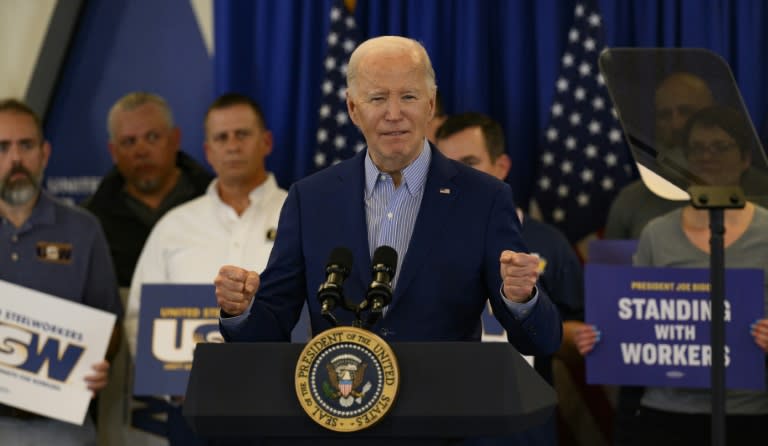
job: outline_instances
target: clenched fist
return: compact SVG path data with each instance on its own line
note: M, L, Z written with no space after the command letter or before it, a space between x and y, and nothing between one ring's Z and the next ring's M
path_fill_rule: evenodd
M242 268L230 265L226 265L221 267L218 274L214 280L217 303L224 312L231 316L237 316L243 314L250 304L255 294L259 287L260 281L258 273L246 270Z
M503 292L505 297L512 302L524 303L530 299L539 276L539 257L535 255L506 250L501 253L500 260L500 271L503 284Z

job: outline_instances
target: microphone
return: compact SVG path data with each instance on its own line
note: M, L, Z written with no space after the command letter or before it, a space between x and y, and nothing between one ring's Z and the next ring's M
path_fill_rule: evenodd
M352 264L352 254L349 249L342 247L337 247L330 254L326 267L326 281L320 285L316 296L321 304L321 314L335 325L336 323L335 319L330 312L337 306L344 301L342 286L343 281L347 278L351 270Z
M392 289L391 282L395 275L398 256L397 252L391 247L384 245L377 248L374 253L372 262L373 279L367 291L366 300L370 307L371 316L374 322L380 315L384 307L388 305L392 299Z

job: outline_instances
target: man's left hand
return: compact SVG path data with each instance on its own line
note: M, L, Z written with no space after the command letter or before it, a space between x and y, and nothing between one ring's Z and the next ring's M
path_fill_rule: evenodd
M539 275L539 257L535 255L506 250L501 253L500 260L500 271L503 284L503 293L506 298L513 302L522 303L528 301L531 297Z
M93 392L94 396L107 385L109 372L109 362L106 360L102 360L92 366L93 372L84 378L88 389Z

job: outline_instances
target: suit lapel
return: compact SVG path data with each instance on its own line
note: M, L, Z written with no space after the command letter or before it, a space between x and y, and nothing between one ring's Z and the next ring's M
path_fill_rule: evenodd
M347 280L358 280L362 289L366 289L371 280L371 262L368 243L367 222L364 203L365 177L363 164L365 151L361 151L355 158L355 162L347 163L347 168L339 172L340 188L338 198L340 212L338 218L345 223L340 226L349 229L339 236L342 241L341 246L349 247L352 251L353 257L353 271ZM365 296L346 296L354 302L361 299Z
M405 293L428 259L431 250L434 245L441 242L442 228L448 220L457 196L460 192L451 179L458 173L448 160L435 149L432 149L432 157L419 212L394 293L393 300L389 307L390 311Z

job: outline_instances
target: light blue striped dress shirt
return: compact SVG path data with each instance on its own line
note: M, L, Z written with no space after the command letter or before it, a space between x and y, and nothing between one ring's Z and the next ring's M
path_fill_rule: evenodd
M426 138L421 153L414 161L401 172L402 176L400 187L395 188L391 175L381 172L373 163L369 155L365 157L365 207L368 231L369 253L371 258L376 248L385 245L394 248L398 255L396 275L391 284L394 291L401 267L406 254L418 215L431 159L431 150ZM524 303L514 303L503 297L503 301L517 319L522 319L531 311L538 299L538 293L535 287L533 299Z
M392 283L394 290L400 271L415 225L424 191L424 187L431 159L431 150L425 138L421 154L401 172L402 177L400 186L395 188L391 175L380 171L373 163L369 155L365 157L365 208L368 232L369 253L372 257L376 248L384 245L392 247L398 254L396 273Z

